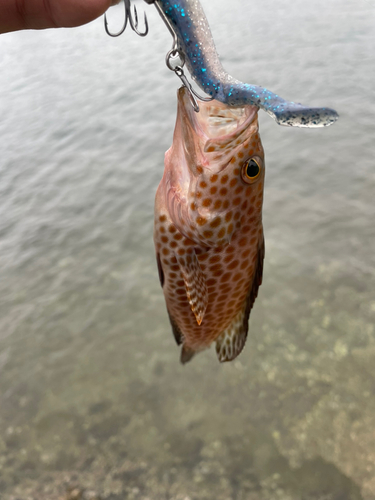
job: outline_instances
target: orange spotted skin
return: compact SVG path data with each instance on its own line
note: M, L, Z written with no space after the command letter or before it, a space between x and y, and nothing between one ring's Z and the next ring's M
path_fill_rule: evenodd
M201 111L197 115L193 110L186 91L183 87L178 94L178 114L172 147L166 154L164 175L156 193L154 239L160 277L168 311L177 342L183 344L182 362L188 361L194 353L209 347L236 319L246 331L240 347L230 356L223 357L222 361L234 359L242 349L247 333L248 316L261 282L263 254L262 208L264 179L264 153L258 131L257 108L253 106L234 109L216 101L200 104ZM247 178L244 173L250 158L255 158L261 169L255 178Z

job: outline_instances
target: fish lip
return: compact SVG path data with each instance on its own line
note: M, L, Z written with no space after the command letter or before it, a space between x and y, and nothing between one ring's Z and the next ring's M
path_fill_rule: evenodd
M254 105L234 106L228 106L228 105L216 100L204 101L197 99L200 110L198 113L194 111L190 98L188 89L185 87L181 87L178 92L178 97L181 102L184 113L188 119L191 127L200 138L204 146L209 140L213 140L223 142L227 140L230 141L234 136L239 135L257 119L258 107ZM203 126L203 122L205 118L201 115L202 111L212 108L211 109L227 110L233 108L233 110L241 108L245 110L247 117L238 125L234 131L221 135L210 136L205 130ZM213 113L211 116L215 116Z

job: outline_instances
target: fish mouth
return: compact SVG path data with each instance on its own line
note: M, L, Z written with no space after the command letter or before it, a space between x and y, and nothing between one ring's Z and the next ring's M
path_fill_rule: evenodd
M183 109L183 113L187 119L191 127L200 138L204 145L208 140L220 140L220 142L233 141L233 137L241 134L256 118L258 110L258 106L248 105L235 107L227 105L216 100L208 101L207 102L198 100L200 110L198 113L194 111L190 98L189 92L186 87L181 87L178 92L178 97Z

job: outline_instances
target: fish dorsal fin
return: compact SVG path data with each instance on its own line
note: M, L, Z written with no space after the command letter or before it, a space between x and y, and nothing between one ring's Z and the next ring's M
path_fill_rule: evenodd
M258 258L253 280L249 293L244 303L244 307L235 317L232 322L219 336L216 340L216 350L217 356L220 362L232 361L234 359L241 353L246 341L248 330L248 323L251 309L257 296L259 287L261 284L262 280L264 253L264 240L263 236L258 249Z
M158 272L160 284L162 288L164 287L164 283L165 279L164 273L161 262L160 253L157 253L156 256Z
M182 274L183 279L185 283L186 293L192 310L195 315L198 325L202 323L203 319L208 303L208 294L206 280L200 265L196 254L194 248L189 247L182 256L176 253L176 258Z

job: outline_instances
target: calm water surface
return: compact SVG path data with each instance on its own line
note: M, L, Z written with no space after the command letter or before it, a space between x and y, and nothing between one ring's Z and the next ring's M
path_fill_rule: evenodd
M282 0L246 1L202 0L224 65L234 77L266 87L288 99L306 104L331 106L340 112L340 122L323 131L281 128L261 112L261 131L267 162L264 215L266 250L264 281L251 316L250 333L245 350L235 362L220 366L212 349L201 354L185 367L180 366L157 276L152 239L153 200L163 169L163 155L171 143L175 118L177 79L165 68L164 56L172 41L153 8L149 7L150 35L142 40L130 32L115 40L104 34L102 19L80 29L6 34L0 37L0 312L0 498L7 500L103 499L114 500L375 500L375 253L374 248L375 138L375 1L367 0Z

